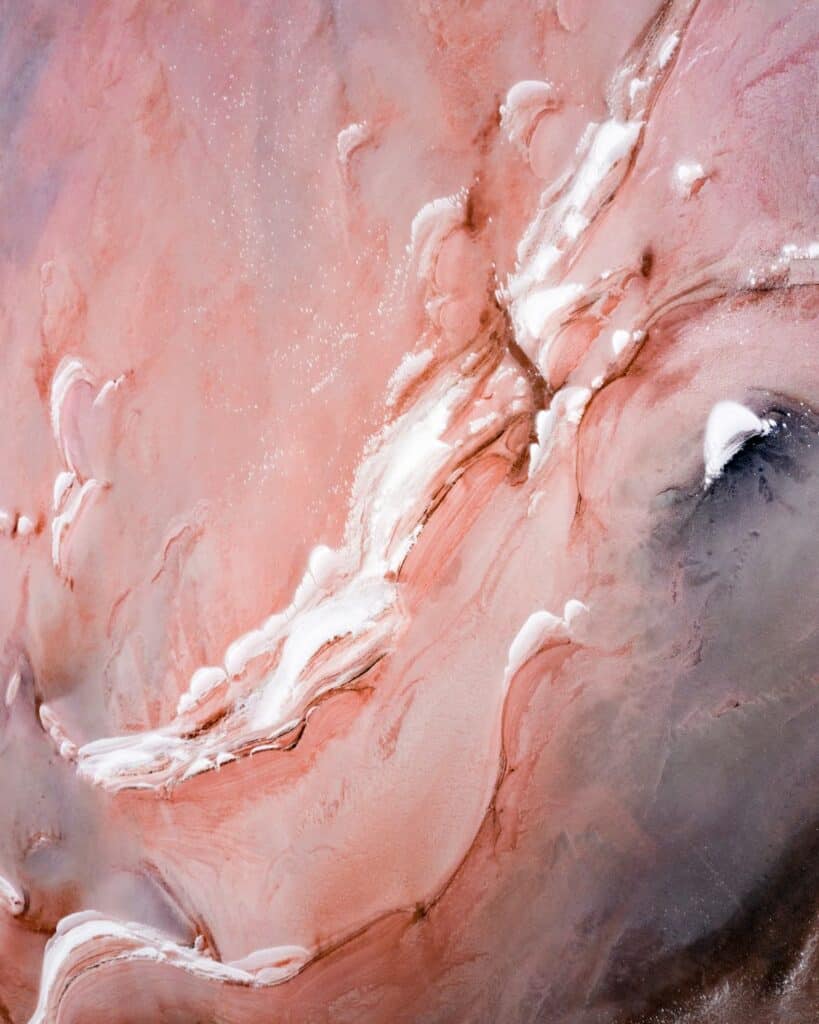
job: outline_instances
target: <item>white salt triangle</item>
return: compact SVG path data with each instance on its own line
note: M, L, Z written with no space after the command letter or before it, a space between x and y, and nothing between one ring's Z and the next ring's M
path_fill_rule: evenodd
M703 449L705 468L705 486L710 485L722 472L724 468L750 438L767 434L771 428L771 422L761 419L751 410L739 403L732 401L721 401L714 405L709 415L706 427Z

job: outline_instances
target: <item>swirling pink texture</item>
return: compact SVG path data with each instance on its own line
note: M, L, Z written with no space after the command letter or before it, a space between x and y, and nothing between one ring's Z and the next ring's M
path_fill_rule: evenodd
M661 1024L809 1024L819 1007L819 737L816 540L819 464L817 4L812 0L636 0L618 5L579 0L393 0L9 0L0 11L0 354L4 386L0 505L0 1019L35 1024L244 1024Z

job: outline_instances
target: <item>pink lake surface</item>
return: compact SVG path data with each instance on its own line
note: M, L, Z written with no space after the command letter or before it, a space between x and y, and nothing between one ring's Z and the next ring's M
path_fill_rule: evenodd
M811 1024L819 1013L819 440L819 5L815 1L369 0L10 0L0 7L0 358L3 383L0 491L0 1021L67 1024Z

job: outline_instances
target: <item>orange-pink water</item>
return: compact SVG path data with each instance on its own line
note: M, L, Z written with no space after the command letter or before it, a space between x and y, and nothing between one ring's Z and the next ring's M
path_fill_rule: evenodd
M0 1019L16 1022L288 1022L294 1024L808 1023L818 1012L819 732L816 556L819 232L817 3L767 0L525 1L227 0L11 0L0 9L0 335L4 424L0 441Z

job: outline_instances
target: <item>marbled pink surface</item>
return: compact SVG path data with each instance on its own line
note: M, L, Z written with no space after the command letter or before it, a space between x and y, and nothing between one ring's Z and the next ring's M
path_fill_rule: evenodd
M190 0L8 0L0 8L0 333L4 421L0 443L0 1019L16 1022L324 1024L810 1024L819 1015L819 586L817 582L819 179L819 4L810 0L520 0Z

